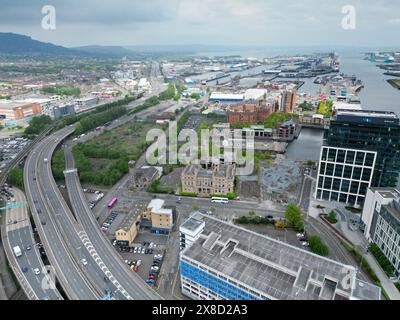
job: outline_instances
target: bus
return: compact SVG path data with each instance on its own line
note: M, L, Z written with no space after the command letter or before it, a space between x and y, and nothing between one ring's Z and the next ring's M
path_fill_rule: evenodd
M227 204L229 203L229 199L228 198L212 197L211 200L212 203L220 203Z
M116 203L118 199L115 197L113 197L107 205L110 210Z

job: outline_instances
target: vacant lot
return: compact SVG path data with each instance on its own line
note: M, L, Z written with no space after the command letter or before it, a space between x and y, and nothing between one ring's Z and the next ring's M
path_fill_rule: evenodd
M148 131L154 128L161 128L153 123L129 123L111 130L106 130L100 135L88 142L75 146L73 151L77 167L80 173L81 182L93 184L97 186L111 186L117 182L124 175L129 172L128 163L131 160L137 160L150 144L146 142L146 136Z

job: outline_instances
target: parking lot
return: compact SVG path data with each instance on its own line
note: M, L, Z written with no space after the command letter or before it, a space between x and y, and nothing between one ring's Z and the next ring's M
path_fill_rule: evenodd
M148 231L141 231L137 237L134 244L129 248L120 247L114 242L116 248L120 253L122 257L129 266L133 272L137 272L140 277L150 285L155 285L162 265L166 248L167 236L153 234Z
M19 137L10 137L12 138L8 138L0 139L0 171L13 159L24 149L26 145L30 144L30 140L25 138Z

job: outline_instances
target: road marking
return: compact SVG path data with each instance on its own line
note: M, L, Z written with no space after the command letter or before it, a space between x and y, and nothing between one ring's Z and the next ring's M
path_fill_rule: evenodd
M110 281L114 284L123 295L129 300L133 300L133 299L129 294L116 279L104 263L97 253L97 252L93 246L87 235L85 231L81 231L77 233L83 244L97 264Z

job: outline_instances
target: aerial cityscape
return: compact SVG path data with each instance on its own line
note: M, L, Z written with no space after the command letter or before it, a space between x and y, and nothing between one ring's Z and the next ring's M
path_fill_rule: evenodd
M400 300L400 43L400 3L379 0L324 3L312 0L299 1L215 0L161 1L109 1L87 2L54 0L52 4L37 0L20 7L12 1L3 1L0 19L0 300L139 300L154 303L153 314L187 315L194 310L178 309L191 301L240 300ZM160 301L169 300L177 307L164 310ZM233 312L247 313L237 305ZM220 315L228 310L212 309Z

